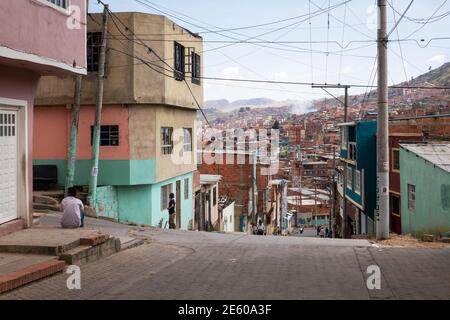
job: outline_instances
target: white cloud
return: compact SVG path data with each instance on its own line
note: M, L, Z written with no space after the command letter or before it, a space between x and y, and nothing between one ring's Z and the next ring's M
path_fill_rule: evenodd
M273 75L273 79L276 81L288 81L289 79L289 77L287 73L283 71L283 72L274 73Z
M434 63L441 65L445 62L446 58L446 56L444 55L436 55L427 60L427 62Z
M240 72L240 68L238 67L229 67L222 70L222 76L225 78L241 79L242 77L241 73Z

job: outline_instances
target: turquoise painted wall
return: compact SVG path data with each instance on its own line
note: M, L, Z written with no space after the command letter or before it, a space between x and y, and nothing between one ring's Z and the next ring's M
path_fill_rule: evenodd
M100 160L99 165L99 169L98 184L108 186L152 184L156 182L156 162L153 158L149 160ZM75 180L75 184L80 186L89 184L90 173L91 169L91 160L77 160L76 165ZM33 160L33 165L56 165L58 169L58 185L65 186L67 162L66 160Z
M123 223L131 223L157 226L152 223L152 185L139 185L137 186L121 186L117 187L118 191L119 217L119 221Z
M174 194L176 195L176 181L181 181L180 197L181 201L179 205L181 210L181 229L187 230L191 219L193 214L193 196L192 191L193 173L189 173L152 185L151 188L151 212L152 210L151 223L152 225L157 226L162 218L163 222L162 227L164 228L167 221L167 229L168 227L168 218L169 218L167 210L161 210L161 187L172 183L172 189ZM184 199L184 181L185 177L189 179L189 190L188 199Z
M119 210L118 199L117 188L113 186L106 186L102 187L98 187L97 190L98 215L107 218L112 219L117 221L119 216Z
M400 172L402 232L406 234L410 233L419 237L425 233L438 234L450 231L450 173L447 172L413 153L401 147L400 152ZM408 184L415 185L416 208L415 212L411 212L408 206Z

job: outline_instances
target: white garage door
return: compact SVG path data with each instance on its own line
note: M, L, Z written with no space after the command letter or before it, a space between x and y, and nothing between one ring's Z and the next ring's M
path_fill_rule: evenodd
M18 218L17 207L17 191L18 187L17 156L18 143L17 134L17 111L12 111L2 110L0 106L0 224L13 220Z

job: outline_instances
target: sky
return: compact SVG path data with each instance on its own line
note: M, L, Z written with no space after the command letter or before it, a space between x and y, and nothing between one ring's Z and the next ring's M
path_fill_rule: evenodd
M113 12L132 11L160 14L155 8L171 15L170 19L191 31L200 33L204 41L204 77L210 77L301 82L354 84L361 85L376 84L375 71L377 21L376 0L283 0L104 0ZM389 84L396 84L424 73L450 60L450 39L434 39L423 49L414 41L394 41L389 44L388 64ZM205 100L226 99L230 101L260 97L264 97L276 100L310 100L325 97L327 93L309 86L274 84L246 83L226 81L205 80L204 89ZM423 46L432 38L450 37L450 16L426 21L431 17L438 17L450 10L450 0L414 0L405 16L391 33L390 39L424 39ZM392 6L388 6L388 31L392 29L412 0L388 0ZM99 12L103 8L94 0L90 0L90 12ZM350 88L350 94L365 93L364 88ZM246 40L253 43L236 43L235 39ZM343 94L338 90L330 90L334 94ZM394 14L393 6L398 13ZM152 8L143 4L148 3Z

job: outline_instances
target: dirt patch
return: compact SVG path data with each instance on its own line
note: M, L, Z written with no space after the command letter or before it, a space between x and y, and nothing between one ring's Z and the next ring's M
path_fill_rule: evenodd
M379 241L374 240L374 243L382 247L400 247L423 248L450 248L450 244L436 241L434 242L425 242L415 238L410 235L404 235L390 234L390 239Z

